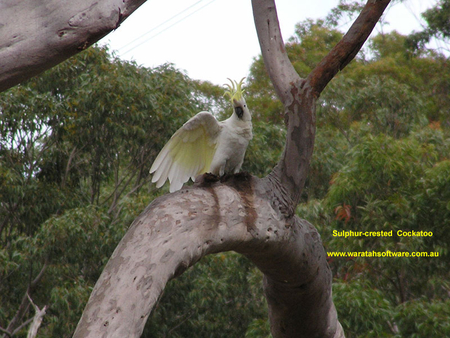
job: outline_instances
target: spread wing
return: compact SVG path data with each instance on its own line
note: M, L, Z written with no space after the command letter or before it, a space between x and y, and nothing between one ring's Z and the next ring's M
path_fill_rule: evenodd
M168 178L170 182L170 193L179 190L186 181L190 178L194 179L196 176L209 171L216 149L218 137L221 131L221 127L215 117L210 112L200 112L189 120L179 129L175 133L157 156L149 172L153 173L152 182L156 182L156 187L161 187Z

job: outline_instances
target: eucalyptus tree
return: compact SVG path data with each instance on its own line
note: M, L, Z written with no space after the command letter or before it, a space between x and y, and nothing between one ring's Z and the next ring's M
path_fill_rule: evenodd
M97 282L73 337L136 337L141 334L146 320L168 281L178 276L207 254L233 250L248 257L264 273L264 287L273 337L344 337L332 299L330 271L318 232L311 224L295 215L308 172L315 140L315 107L318 98L331 79L353 59L368 37L390 0L369 0L347 33L307 75L301 78L289 61L281 34L274 0L253 0L254 17L265 65L278 97L284 106L286 126L286 143L281 159L269 174L262 179L249 175L240 175L216 182L205 181L200 177L194 186L161 197L152 202L134 222L116 249ZM49 24L53 16L37 15L42 21L44 43L38 47L37 53L25 37L31 36L35 42L36 34L30 34L30 25L24 25L22 30L10 20L5 27L13 27L5 37L11 48L4 50L1 58L8 61L2 72L2 90L85 48L115 27L143 1L114 1L90 2L86 0L72 4L65 9L51 1L53 15L63 15ZM5 13L30 9L31 4L25 1L22 5L7 4ZM37 54L32 63L14 63L13 56Z
M299 201L306 178L313 149L315 132L315 104L318 97L330 80L353 59L369 35L389 1L369 1L346 35L342 39L304 79L300 77L288 59L281 35L274 1L256 0L253 3L254 17L265 64L277 94L284 106L287 123L286 145L280 161L268 175L261 179L248 175L233 176L220 182L212 182L199 178L195 185L161 197L152 202L134 222L108 262L92 293L75 333L74 337L94 337L100 335L138 337L143 330L146 320L168 281L178 276L207 254L233 250L244 255L254 262L264 274L264 289L269 308L271 330L274 337L344 337L331 296L331 275L319 234L311 224L295 216L295 207Z

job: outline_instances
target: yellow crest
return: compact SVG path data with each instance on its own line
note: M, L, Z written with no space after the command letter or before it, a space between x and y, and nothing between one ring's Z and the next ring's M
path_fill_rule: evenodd
M229 96L232 102L234 101L232 100L236 100L238 101L242 99L242 95L245 90L246 89L242 88L243 82L245 78L245 77L241 79L239 83L228 78L228 79L231 83L231 87L228 83L224 85L227 86L229 90L225 91L223 96Z

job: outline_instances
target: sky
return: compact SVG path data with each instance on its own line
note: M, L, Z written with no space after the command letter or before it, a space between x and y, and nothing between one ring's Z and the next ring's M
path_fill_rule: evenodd
M225 83L227 78L238 80L248 75L250 66L255 58L261 53L254 25L250 0L148 0L115 30L100 41L101 45L108 45L120 59L134 61L140 66L153 67L166 63L173 63L175 67L183 71L192 79L206 80L218 85ZM325 18L332 8L337 6L340 0L277 0L276 4L282 35L285 42L295 33L295 24L308 18ZM375 32L396 30L404 35L414 30L420 30L424 22L419 14L436 4L439 0L406 0L401 3L391 4L385 12L384 25L376 27ZM345 31L350 25L343 25L340 30Z

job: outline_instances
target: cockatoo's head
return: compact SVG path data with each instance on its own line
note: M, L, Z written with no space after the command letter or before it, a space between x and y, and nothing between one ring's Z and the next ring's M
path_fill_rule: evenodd
M231 83L231 87L229 84L225 84L229 90L225 91L224 96L229 96L231 100L234 110L234 112L238 118L244 121L251 121L251 115L245 100L243 96L244 88L242 88L243 82L245 78L244 76L239 83L230 79L228 79Z

